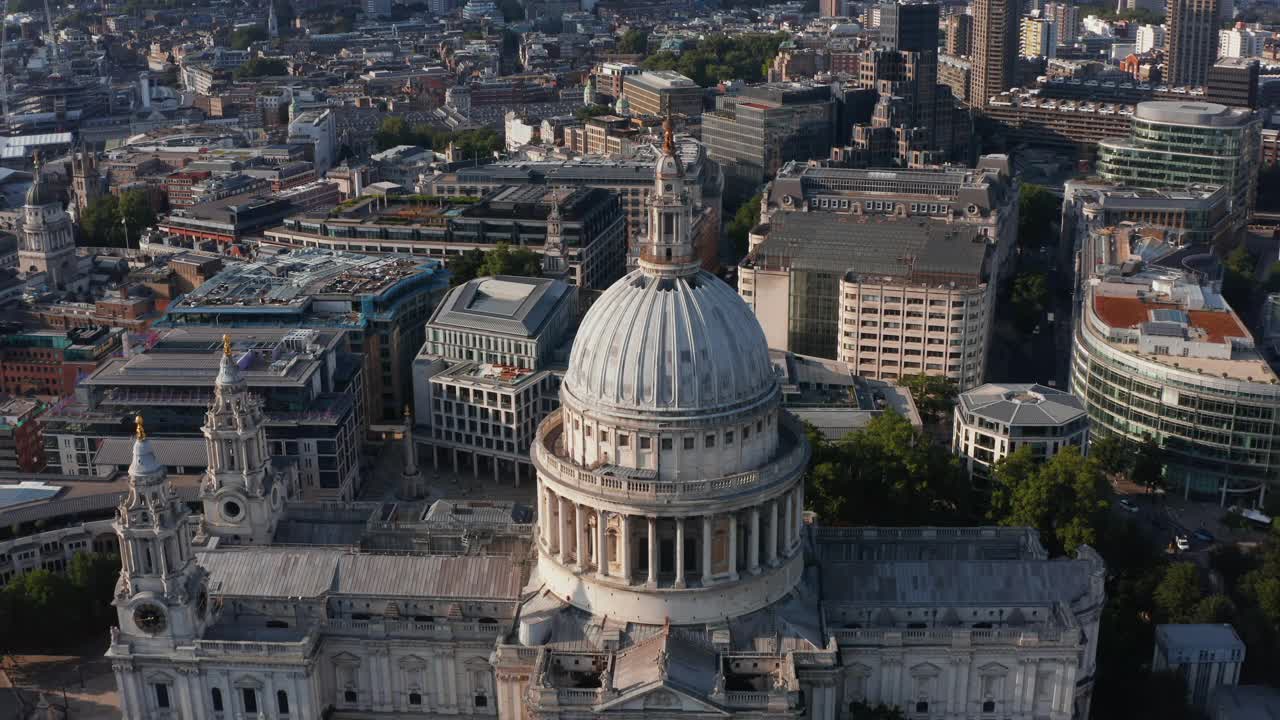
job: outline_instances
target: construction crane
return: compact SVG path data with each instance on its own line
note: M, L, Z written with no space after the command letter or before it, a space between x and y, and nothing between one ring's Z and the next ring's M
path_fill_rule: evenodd
M60 60L59 47L55 33L53 22L53 18L48 0L44 0L44 10L52 51L52 68L56 70L60 67Z

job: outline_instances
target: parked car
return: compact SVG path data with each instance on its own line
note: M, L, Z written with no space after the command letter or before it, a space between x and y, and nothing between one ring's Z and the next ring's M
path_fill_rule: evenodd
M1120 498L1118 501L1118 505L1123 511L1133 513L1139 513L1139 506L1133 501L1128 498Z
M1185 551L1190 550L1191 546L1189 539L1184 535L1177 535L1174 539L1176 547L1180 551Z
M1216 539L1210 532L1203 528L1199 528L1192 533L1192 537L1197 540L1204 543L1213 543Z

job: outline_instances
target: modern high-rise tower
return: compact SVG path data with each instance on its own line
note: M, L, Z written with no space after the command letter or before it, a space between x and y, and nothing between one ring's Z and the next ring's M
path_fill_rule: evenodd
M1205 84L1209 67L1217 60L1219 0L1169 0L1167 7L1167 84L1171 86L1201 86Z
M985 106L991 96L1003 91L1012 85L1016 58L1019 42L1020 19L1017 4L1011 0L973 0L972 11L974 18L971 105L980 108Z

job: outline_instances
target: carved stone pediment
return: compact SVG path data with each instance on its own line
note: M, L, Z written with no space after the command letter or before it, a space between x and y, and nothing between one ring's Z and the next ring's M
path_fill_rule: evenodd
M639 689L599 706L600 712L620 712L646 711L711 713L728 716L730 713L712 704L706 700L696 697L681 689L675 688L668 684L655 684L651 686Z

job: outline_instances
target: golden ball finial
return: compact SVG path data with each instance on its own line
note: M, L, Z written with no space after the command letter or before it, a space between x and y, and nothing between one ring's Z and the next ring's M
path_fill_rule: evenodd
M144 440L146 437L146 432L144 426L144 421L143 416L140 414L135 417L136 437L139 440Z
M224 334L222 338L223 346L223 352L225 357L231 357L232 352L231 345L231 339L229 334Z

